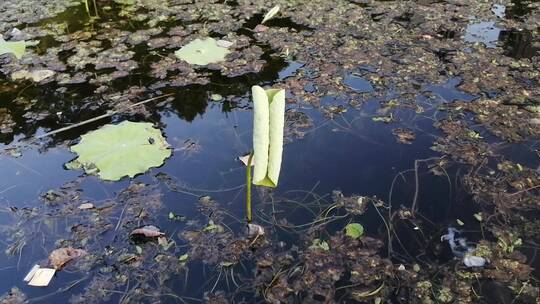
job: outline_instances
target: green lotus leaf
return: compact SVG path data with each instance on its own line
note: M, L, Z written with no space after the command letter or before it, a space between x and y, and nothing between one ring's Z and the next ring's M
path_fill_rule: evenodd
M146 172L150 168L162 165L165 159L171 155L171 150L160 130L153 128L152 123L141 123L126 121L116 125L110 124L81 136L81 140L78 144L71 147L71 151L78 154L78 158L67 164L66 168L71 169L82 168L89 174L97 174L101 179L106 180L115 181L120 179L125 176L133 177L138 174Z
M21 59L25 52L27 43L24 41L22 41L8 42L1 38L0 39L0 55L1 55L9 53L13 54L17 59Z
M181 48L181 49L175 52L176 57L185 61L191 64L200 65L207 65L211 63L219 62L225 60L226 55L230 53L230 52L227 48L220 46L216 40L212 38L207 38L203 40L199 39L194 40Z
M346 235L354 239L358 239L360 237L364 234L364 228L361 224L357 223L350 223L345 227L346 233Z
M265 90L258 86L253 86L252 91L254 106L253 146L254 150L253 162L254 166L253 180L253 184L270 187L277 187L282 160L283 144L284 114L285 110L285 90L281 89L271 89Z

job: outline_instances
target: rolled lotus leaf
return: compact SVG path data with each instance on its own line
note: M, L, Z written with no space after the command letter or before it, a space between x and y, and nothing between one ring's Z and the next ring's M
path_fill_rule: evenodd
M252 91L254 106L253 146L254 150L253 162L254 166L253 180L253 184L258 185L272 187L277 187L282 160L283 144L284 113L285 111L285 90L281 89L271 89L265 90L259 86L253 86Z

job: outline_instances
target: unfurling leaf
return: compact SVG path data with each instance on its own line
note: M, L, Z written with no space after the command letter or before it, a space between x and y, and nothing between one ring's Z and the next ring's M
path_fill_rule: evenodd
M254 167L253 180L253 184L270 187L277 187L282 159L285 104L285 90L281 89L271 89L265 90L259 86L252 86L254 109L253 145L254 151L253 161Z

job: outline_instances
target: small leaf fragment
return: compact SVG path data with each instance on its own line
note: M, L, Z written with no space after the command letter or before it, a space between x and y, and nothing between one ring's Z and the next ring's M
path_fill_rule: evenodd
M231 47L234 43L226 40L219 40L215 43L219 46L222 47L227 48Z
M211 100L214 101L219 101L223 100L223 96L219 94L212 94L211 96Z
M247 226L248 236L251 237L256 237L261 236L265 234L264 228L262 226L255 224L249 223Z
M81 210L93 209L94 207L95 206L91 203L84 203L82 204L77 208Z
M477 213L476 213L473 215L477 221L482 222L483 219L482 214L481 212Z
M179 261L182 262L186 262L188 260L189 256L187 253L185 254L184 254L179 257Z
M139 228L133 230L130 235L142 235L146 237L157 237L165 235L165 233L161 232L160 232L159 228L156 227L151 225L147 225L149 226L146 226Z
M250 154L247 154L243 156L239 156L238 159L239 160L246 166L248 166ZM253 162L252 160L251 166L254 166Z
M483 267L486 263L487 262L485 258L477 256L469 255L465 255L463 262L467 267Z
M56 74L54 71L50 70L46 70L42 69L44 70L34 70L32 71L22 70L14 72L11 76L12 80L27 79L37 83L55 75Z
M234 265L236 263L225 261L223 262L222 262L219 264L223 267L229 267Z
M280 10L280 6L278 5L276 5L265 14L263 19L261 23L262 24L263 24L274 17L279 11Z
M319 239L314 239L311 246L308 248L313 249L320 249L325 251L329 251L331 249L326 241L322 241Z

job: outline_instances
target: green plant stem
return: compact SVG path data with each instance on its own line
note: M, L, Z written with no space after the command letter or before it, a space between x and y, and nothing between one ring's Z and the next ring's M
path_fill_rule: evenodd
M95 13L97 18L100 18L98 11L98 6L97 8L96 0L93 0L94 8Z
M85 8L87 13L90 19L91 17L90 11L89 7L88 0L83 0L84 5L85 3Z
M251 195L251 183L252 185L251 178L251 165L253 156L253 152L251 152L249 156L247 165L246 174L246 184L247 188L246 195L246 206L247 218L247 222L250 223L252 222L252 216Z

